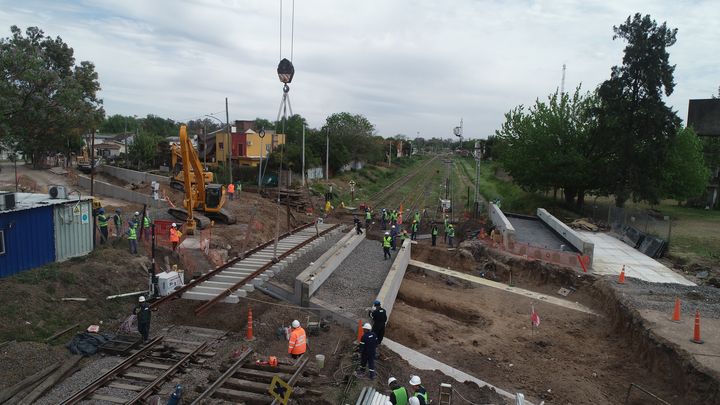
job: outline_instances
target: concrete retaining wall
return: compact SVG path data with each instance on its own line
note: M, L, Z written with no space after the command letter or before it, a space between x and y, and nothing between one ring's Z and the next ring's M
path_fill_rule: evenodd
M497 205L493 203L489 203L489 212L490 218L497 229L501 231L503 239L503 244L506 249L509 249L511 245L515 243L515 229L508 219Z
M537 212L537 217L565 239L585 256L589 257L590 261L590 265L592 265L594 250L594 244L590 242L544 209L538 207Z
M153 206L154 199L149 195L143 194L118 186L96 180L94 182L94 191L99 194L109 197L140 204L146 204L149 206ZM90 188L90 178L83 176L78 176L78 184L82 187L89 190Z
M402 246L398 252L394 261L389 271L385 281L376 299L380 301L385 309L386 310L388 319L389 319L395 301L411 257L411 247L412 245L410 239L406 239Z
M105 165L101 165L100 168L101 171L115 177L126 181L130 183L144 183L149 184L154 181L164 184L169 184L169 176L161 176L148 173L113 166Z
M353 230L346 235L337 243L319 258L310 266L296 277L294 286L295 298L300 302L302 306L309 306L309 302L310 298L330 276L334 271L365 238L365 233L357 235Z

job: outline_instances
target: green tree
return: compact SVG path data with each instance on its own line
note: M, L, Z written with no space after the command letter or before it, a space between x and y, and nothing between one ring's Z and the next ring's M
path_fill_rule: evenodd
M101 100L96 97L100 87L94 65L87 60L75 65L74 51L59 37L49 38L37 27L26 28L25 36L17 26L11 26L12 37L0 39L0 71L2 75L0 82L0 142L15 144L37 167L42 157L77 146L76 138L93 130L99 125L104 115Z
M703 145L692 128L682 128L674 139L663 172L663 184L664 196L674 199L680 202L690 198L702 195L708 183L710 171L706 165L703 155Z
M578 207L583 205L585 192L596 187L597 182L594 170L599 163L595 150L596 139L594 138L596 125L594 118L589 112L596 103L596 98L591 94L581 95L579 86L572 95L555 93L549 96L546 102L537 100L534 106L528 109L523 106L519 106L505 115L506 120L496 134L495 149L500 161L518 184L528 191L542 191L564 189L566 203L573 203L576 196Z
M613 27L614 33L613 39L627 40L622 65L612 67L611 78L601 84L598 90L600 102L597 112L599 124L598 137L604 140L602 154L606 158L605 171L598 176L606 181L601 190L615 196L616 205L621 208L630 197L637 201L645 200L655 204L662 193L664 176L662 172L668 153L681 122L676 113L663 102L663 95L671 95L675 85L673 77L675 66L670 64L667 48L675 44L677 29L669 29L665 23L659 25L648 15L642 17L639 13L629 18L621 25Z
M159 148L160 143L164 141L167 143L163 137L145 132L142 132L132 140L133 142L128 149L130 154L129 159L136 164L139 170L143 167L149 167L154 165L154 160L159 153L165 152Z
M266 119L260 118L256 118L254 123L253 130L258 133L261 129L275 129L275 123L272 122Z

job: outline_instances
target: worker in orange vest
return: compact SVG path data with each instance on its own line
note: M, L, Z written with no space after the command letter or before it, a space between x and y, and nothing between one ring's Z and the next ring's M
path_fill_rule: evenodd
M172 245L172 250L175 251L178 245L180 236L181 235L180 231L178 231L176 223L172 223L172 227L170 229L169 233L170 237L169 238Z
M230 200L233 200L234 198L235 187L234 183L229 183L227 189L227 191L229 195Z
M305 330L301 326L299 320L294 320L291 325L292 326L292 330L289 341L288 352L295 360L305 353L307 349L307 340Z

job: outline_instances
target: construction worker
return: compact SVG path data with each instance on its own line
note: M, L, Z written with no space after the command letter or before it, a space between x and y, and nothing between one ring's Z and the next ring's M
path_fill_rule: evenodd
M99 208L97 218L98 228L99 226L101 236L100 243L103 244L108 240L108 221L104 208Z
M145 241L149 241L151 236L151 221L147 212L145 212L145 214L143 222L143 226L142 226L144 234Z
M129 223L129 227L127 232L128 238L130 245L130 254L137 254L137 239L138 235L137 233L138 227L137 229L138 224L132 221L128 221Z
M420 405L425 405L429 404L429 400L427 392L425 388L421 384L421 380L419 376L413 375L410 380L409 383L411 387L413 397L418 398Z
M143 343L147 343L149 339L150 324L151 318L151 310L150 306L146 301L145 297L141 295L138 301L138 305L133 309L133 314L137 316L138 326L138 330L142 337Z
M360 221L356 214L355 216L354 214L354 219L353 219L356 229L356 234L358 235L362 234L362 226Z
M449 223L448 228L448 237L449 247L453 248L453 242L455 235L455 230L453 225Z
M438 233L438 228L436 223L434 222L432 223L431 234L432 242L432 246L436 246L436 241Z
M120 209L116 209L114 214L113 217L113 221L115 228L115 235L117 239L120 239L122 235L122 220L121 211Z
M357 372L359 375L364 374L366 366L368 370L368 377L373 380L375 376L375 366L374 366L376 354L377 342L377 335L372 331L372 327L369 323L365 323L363 326L364 335L363 333L358 349L361 356L361 362Z
M412 224L411 225L411 240L416 240L417 236L418 229L419 223L417 220L413 220Z
M393 209L391 212L390 217L392 226L393 225L397 225L398 218L398 214L397 210Z
M418 224L419 227L421 220L421 219L419 211L416 211L414 215L414 222L415 220Z
M227 187L227 191L229 196L229 199L232 200L234 199L235 188L235 184L233 183L229 183Z
M385 309L381 307L381 303L379 300L375 300L373 305L374 309L369 313L369 315L373 322L372 327L373 332L377 335L377 344L380 345L383 339L385 330L385 325L387 321L387 314Z
M444 217L444 242L447 243L448 226L449 222L448 217L446 214Z
M177 225L176 223L172 223L172 225L169 231L169 239L172 245L172 249L174 253L179 243L180 233L178 229L177 230Z
M369 207L366 207L365 215L366 229L369 228L370 225L372 221L372 213Z
M386 209L384 207L381 212L381 227L383 231L386 230L387 223L389 218L389 216Z
M289 341L288 350L288 354L291 355L293 359L297 359L305 353L307 349L307 339L305 331L301 326L299 320L295 320L291 322L292 330Z
M389 396L391 404L396 405L408 405L409 394L406 388L402 386L398 383L396 378L390 377L388 380L388 384L391 391Z
M392 237L390 236L390 232L386 231L384 234L382 245L383 247L384 256L384 260L391 259L391 256L390 249L392 245Z
M391 239L391 250L396 250L396 245L397 229L395 225L391 225L391 229L390 233Z
M408 234L407 230L403 230L400 237L400 246L402 247L404 243L404 241L408 238Z

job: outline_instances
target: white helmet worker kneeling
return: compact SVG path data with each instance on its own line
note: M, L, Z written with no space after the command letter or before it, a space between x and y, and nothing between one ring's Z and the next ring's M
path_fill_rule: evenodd
M294 359L296 359L303 355L306 352L308 343L305 331L301 326L299 320L295 320L291 322L292 330L289 341L288 352Z
M410 380L409 383L413 392L413 398L418 398L418 405L425 405L429 404L429 398L426 390L421 384L421 380L419 376L413 375Z

